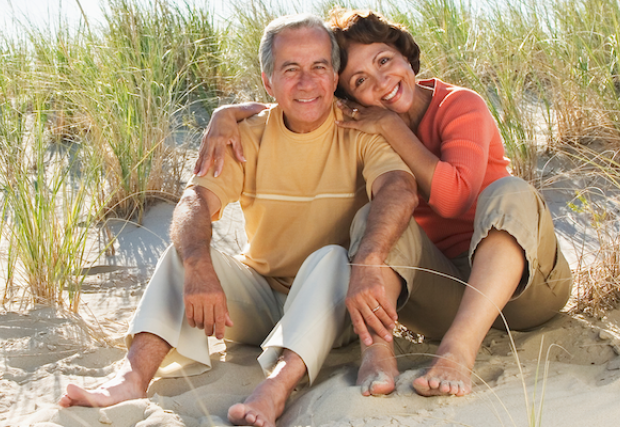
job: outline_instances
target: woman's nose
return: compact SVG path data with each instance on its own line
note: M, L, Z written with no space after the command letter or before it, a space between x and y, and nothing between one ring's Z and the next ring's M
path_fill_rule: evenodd
M382 74L378 74L374 77L375 85L375 89L378 91L383 91L387 88L389 81L388 77Z

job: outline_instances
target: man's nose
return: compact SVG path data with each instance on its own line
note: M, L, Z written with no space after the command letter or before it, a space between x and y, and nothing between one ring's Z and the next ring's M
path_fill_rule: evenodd
M315 86L315 81L314 77L311 73L306 71L302 71L299 77L298 86L301 89L311 88Z

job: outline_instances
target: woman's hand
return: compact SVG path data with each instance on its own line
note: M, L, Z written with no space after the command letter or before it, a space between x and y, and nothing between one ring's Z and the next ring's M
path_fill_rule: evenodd
M236 159L240 162L245 162L240 137L238 122L255 114L268 107L264 104L252 103L248 103L221 107L215 110L212 115L208 126L204 133L199 150L199 154L194 169L194 174L201 176L206 175L210 168L214 166L214 177L219 176L223 168L224 160L224 153L227 145L232 145Z
M380 134L386 137L385 130L390 128L389 123L395 119L402 121L397 114L389 110L379 107L364 107L352 101L337 100L337 106L342 110L345 120L343 121L336 121L337 125L344 128L350 128L360 130L367 133L374 134Z

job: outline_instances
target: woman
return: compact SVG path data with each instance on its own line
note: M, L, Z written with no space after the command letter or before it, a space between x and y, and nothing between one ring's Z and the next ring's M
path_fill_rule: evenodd
M421 395L464 395L471 392L471 374L479 347L491 327L505 328L498 314L501 309L511 329L528 329L544 323L562 308L570 295L571 285L570 269L557 244L550 214L540 195L523 180L510 176L499 131L482 98L474 92L433 79L416 81L420 51L412 36L402 27L375 13L337 9L331 12L331 25L341 49L339 95L349 101L339 103L348 120L340 122L340 126L381 134L412 170L418 181L420 204L412 215L420 231L415 251L424 253L424 261L412 261L411 266L440 273L417 272L402 290L406 298L399 297L399 322L412 330L441 341L431 365L425 373L413 381L413 388ZM366 290L351 288L346 302L354 325L362 341L362 361L358 381L365 395L388 394L394 390L397 371L392 345L366 325L376 322L374 300ZM243 160L237 135L216 133L236 127L233 122L261 110L262 105L250 104L218 111L213 118L217 125L206 134L208 149L203 147L196 169L197 174L206 173L215 158L215 173L222 169L221 152L226 143L232 143L238 159ZM396 306L400 289L385 293L394 296L390 303Z

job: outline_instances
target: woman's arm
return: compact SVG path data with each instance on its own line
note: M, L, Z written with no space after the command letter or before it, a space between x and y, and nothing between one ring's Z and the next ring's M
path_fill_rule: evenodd
M201 176L206 175L210 168L214 165L214 176L217 177L221 172L223 168L224 158L224 152L226 145L232 145L236 159L241 162L245 162L245 160L240 140L238 122L250 117L267 108L268 105L257 103L245 103L220 107L215 110L212 115L208 126L203 135L199 152L198 158L195 165L194 174Z
M350 103L348 108L343 108L344 115L352 118L338 125L358 129L371 133L380 133L406 163L416 177L421 195L426 199L433 210L442 217L449 218L460 216L470 208L477 198L488 170L491 157L496 169L503 161L503 147L497 126L483 99L477 93L467 90L459 90L443 98L441 109L435 112L427 111L434 116L425 118L433 123L417 130L426 139L424 144L398 114L378 107L366 108ZM437 128L437 134L428 131ZM352 113L353 108L357 109L358 113Z
M389 110L378 107L370 107L366 108L351 102L346 103L340 102L338 104L345 116L351 118L343 122L336 122L340 127L354 128L367 133L380 134L392 147L403 160L411 170L416 178L418 189L427 202L430 196L431 184L435 168L440 159L427 149L399 115Z

